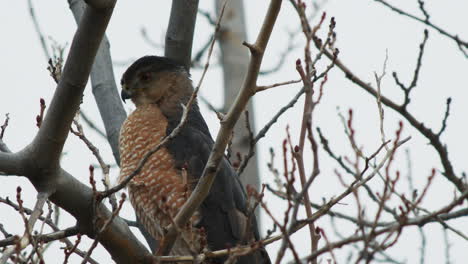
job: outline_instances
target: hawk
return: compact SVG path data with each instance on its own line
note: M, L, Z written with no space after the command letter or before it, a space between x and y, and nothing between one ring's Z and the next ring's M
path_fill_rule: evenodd
M138 218L146 230L159 242L164 234L164 228L171 224L177 213L190 195L203 171L214 143L206 123L195 101L189 112L186 122L177 135L149 158L138 175L134 177L128 186L129 198ZM142 157L157 145L165 136L170 134L180 122L184 108L193 92L193 86L188 72L179 64L169 58L156 56L146 56L139 59L130 66L123 75L121 81L122 89L121 94L122 100L131 99L136 108L125 121L121 129L119 141L121 160L120 182L135 170ZM255 215L249 215L245 191L235 171L225 157L221 163L216 179L209 194L192 218L187 226L182 228L181 233L172 250L172 255L189 255L199 253L206 249L212 251L260 240ZM237 263L243 264L252 263L271 263L264 248L259 248L248 255L237 258ZM222 263L227 258L210 259L214 263Z

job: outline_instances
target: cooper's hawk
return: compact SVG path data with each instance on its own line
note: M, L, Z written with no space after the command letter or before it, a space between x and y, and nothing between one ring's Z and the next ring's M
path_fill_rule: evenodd
M202 173L214 143L207 126L195 101L190 110L187 120L179 133L162 148L151 156L139 174L135 176L128 186L129 197L137 216L147 230L157 241L164 236L164 228L171 224L171 218L175 216L190 194ZM179 124L183 111L183 107L188 101L193 91L193 87L187 71L180 65L165 57L147 56L141 58L131 65L123 75L121 82L123 100L131 98L137 107L121 127L120 141L121 171L119 180L123 179L133 172L144 155L155 146ZM246 195L237 175L227 159L223 159L214 183L209 194L191 220L189 225L184 228L171 253L175 255L187 255L201 252L205 247L209 250L218 250L259 240L258 230L254 215L248 215ZM269 263L270 261L263 247L248 255L240 257L236 263ZM211 261L221 263L224 259L219 258Z

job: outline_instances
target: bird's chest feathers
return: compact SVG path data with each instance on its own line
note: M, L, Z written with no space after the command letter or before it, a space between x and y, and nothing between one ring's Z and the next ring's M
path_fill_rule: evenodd
M120 180L124 177L130 175L137 167L140 162L146 154L157 146L166 135L167 120L158 107L154 105L149 105L138 107L127 119L121 128L119 145L121 158L121 169ZM156 153L152 154L143 167L142 171L135 178L135 183L149 176L156 174L160 175L162 172L166 172L171 168L173 161L169 152L162 146Z

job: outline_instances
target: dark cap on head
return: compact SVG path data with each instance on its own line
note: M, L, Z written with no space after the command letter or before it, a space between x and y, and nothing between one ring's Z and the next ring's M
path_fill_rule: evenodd
M127 69L123 75L121 80L121 84L125 83L133 77L137 73L139 69L146 68L152 72L171 71L185 71L184 67L180 64L173 60L166 57L158 56L145 56L135 61L135 62Z

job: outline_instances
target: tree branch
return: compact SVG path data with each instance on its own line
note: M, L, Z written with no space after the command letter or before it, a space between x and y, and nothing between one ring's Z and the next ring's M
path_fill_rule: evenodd
M456 187L462 194L467 188L467 187L462 178L457 177L455 173L451 162L448 156L447 146L442 143L436 133L435 133L422 122L420 121L404 108L404 104L399 105L381 94L380 100L383 104L397 112L402 116L417 130L425 137L426 137L437 152L441 161L444 171L443 175L456 186ZM375 98L379 97L378 93L376 89L353 73L342 61L334 57L332 53L325 49L324 53L330 60L334 59L337 67L345 74L346 78L369 93ZM316 47L321 48L320 43L318 40L314 40Z
M464 191L460 196L455 199L448 205L430 214L415 218L405 221L400 222L388 227L377 230L373 233L359 236L355 235L340 241L332 243L318 250L307 257L307 260L311 260L335 248L340 248L343 246L354 242L361 241L368 239L368 236L376 236L390 232L393 230L400 229L405 226L418 225L418 226L423 225L431 220L435 218L439 215L448 212L458 205L460 205L468 196L468 191Z
M99 47L91 72L92 91L102 119L106 131L107 139L112 150L114 158L117 164L120 164L119 141L120 128L126 118L126 113L121 102L116 85L109 46L109 42L105 35L101 44ZM84 2L81 0L69 0L69 4L77 23L81 20L85 6ZM155 248L156 242L151 236L147 236L147 231L140 225L138 227L141 233L143 233L147 242L151 248Z
M104 36L98 50L92 67L91 74L92 91L95 99L103 122L105 127L107 138L112 150L115 159L118 165L120 162L118 140L120 128L126 117L126 114L121 101L116 84L112 64L112 60L109 48L109 42L106 36ZM85 6L84 2L80 0L69 0L70 9L73 13L75 20L79 23L83 14Z
M420 9L424 12L425 18L423 19L411 14L390 4L383 0L373 0L387 7L393 11L403 16L405 16L426 25L437 31L441 34L451 39L456 42L457 45L466 57L468 58L468 56L465 50L463 49L468 49L468 41L464 41L462 40L456 35L451 34L438 26L430 22L429 21L429 16L427 15L427 11L422 7L420 5Z
M23 176L27 174L25 163L24 155L19 154L15 153L4 152L0 151L0 175L4 174L7 175L14 175ZM0 139L0 150L3 150L8 151L8 149L6 145Z
M113 8L115 4L116 1L114 0L84 0L88 5L94 7L92 8L100 9Z
M190 71L192 46L194 31L198 9L198 0L173 0L172 3L171 12L168 27L166 32L165 49L165 56L170 58L184 65L187 71Z
M91 236L104 225L105 221L111 217L111 213L101 204L97 205L96 211L93 210L93 191L59 167L59 160L64 143L69 133L69 129L74 116L78 109L85 86L97 51L112 13L115 0L106 2L112 4L106 8L99 4L99 9L87 6L85 10L72 43L69 55L64 68L62 76L41 127L33 142L23 150L16 154L0 153L0 171L16 169L10 163L10 161L22 166L11 173L13 174L26 175L39 192L51 193L50 200L73 215L76 219L81 233ZM143 262L148 251L133 235L124 221L117 216L100 235L100 241L117 263L134 263ZM92 4L105 2L98 1Z
M96 53L112 13L113 5L109 8L105 9L95 9L89 6L85 11L72 43L68 57L61 78L40 129L36 137L27 149L31 155L35 155L35 162L41 167L57 167L64 143L69 133L69 128L74 116L78 109L84 89L86 85ZM48 155L43 155L43 153L48 153Z
M77 235L79 232L78 228L75 225L74 227L66 228L66 229L54 232L48 234L34 235L33 238L37 242L41 242L46 243L57 240L60 240L68 237ZM0 247L10 245L14 245L16 242L17 237L11 236L6 239L2 240L0 240Z
M2 252L3 254L0 260L0 263L3 264L7 262L11 255L17 251L20 251L26 247L32 242L33 242L32 237L32 231L34 226L36 222L39 218L42 213L42 209L47 199L49 194L45 193L39 193L38 196L35 207L34 208L29 219L25 223L25 230L24 234L18 241L14 247L11 247ZM17 195L18 199L18 203L20 207L20 214L24 217L24 212L22 204L21 195L21 189L22 188L18 187Z

